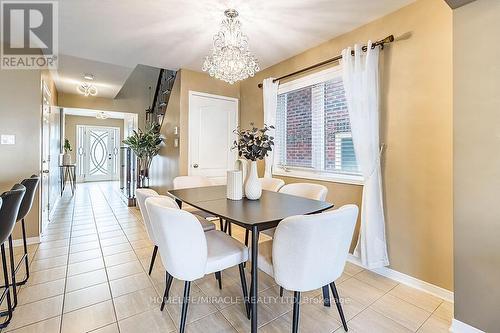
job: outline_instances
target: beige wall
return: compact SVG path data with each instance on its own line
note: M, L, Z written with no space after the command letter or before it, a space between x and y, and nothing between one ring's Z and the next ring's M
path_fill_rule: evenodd
M207 74L186 69L182 69L177 72L177 75L166 113L166 117L163 122L161 132L166 138L165 146L161 150L159 155L154 160L151 170L152 176L151 180L152 186L161 193L165 193L167 190L172 188L172 181L177 175L188 175L188 147L189 97L189 91L194 91L237 98L239 98L239 84L230 85L220 80L214 79ZM179 147L174 147L174 138L179 137ZM177 125L179 129L178 136L174 135L174 129Z
M77 161L76 156L76 149L77 145L76 138L76 125L102 126L111 127L116 127L120 128L120 143L123 139L124 127L124 120L120 119L113 119L109 118L104 120L93 117L80 116L70 115L65 115L65 121L64 128L65 138L69 139L70 142L73 149L71 153L72 157L72 161Z
M452 251L452 12L443 0L420 0L412 4L349 33L345 34L264 70L254 78L243 81L240 85L241 102L240 123L244 126L254 120L258 125L263 123L262 92L256 85L267 77L277 77L311 65L339 54L344 47L371 39L379 39L391 34L397 37L404 35L410 37L387 46L381 54L381 141L387 145L382 161L384 182L387 235L391 268L447 289L453 290L452 268L453 264ZM332 183L323 183L329 187L328 199L337 205L350 202L360 203L361 187Z
M16 136L16 145L0 145L0 154L2 162L0 166L0 192L8 190L16 183L34 174L40 174L41 125L41 77L45 80L52 93L52 104L57 103L57 93L49 73L36 70L2 70L0 76L0 134L12 134ZM32 238L39 235L39 203L36 199L26 220L27 236ZM14 232L14 239L19 239L21 235L19 225Z
M454 220L455 318L486 332L498 332L500 328L500 287L500 206L497 201L500 196L500 124L500 46L498 42L498 33L500 29L500 2L496 0L479 0L454 11L454 57Z

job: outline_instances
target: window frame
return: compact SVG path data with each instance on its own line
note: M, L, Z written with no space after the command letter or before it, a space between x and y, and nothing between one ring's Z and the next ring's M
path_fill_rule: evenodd
M280 165L280 153L277 149L275 152L274 163L272 170L272 174L277 176L299 178L347 184L359 185L363 185L364 181L364 177L360 174L354 174L334 172L321 171L313 169L300 167L291 167ZM318 72L313 73L279 85L278 90L278 95L282 94L331 80L342 76L342 69L341 64ZM285 125L286 123L286 116L285 118Z

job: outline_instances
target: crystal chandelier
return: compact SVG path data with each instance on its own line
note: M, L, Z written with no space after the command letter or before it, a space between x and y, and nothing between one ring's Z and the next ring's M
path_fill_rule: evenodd
M249 52L248 38L241 30L241 22L237 19L238 13L235 9L229 9L224 12L226 17L221 24L221 30L213 37L213 48L211 54L206 57L202 69L204 71L208 71L209 75L232 84L237 81L246 79L250 76L254 76L260 69L256 58Z

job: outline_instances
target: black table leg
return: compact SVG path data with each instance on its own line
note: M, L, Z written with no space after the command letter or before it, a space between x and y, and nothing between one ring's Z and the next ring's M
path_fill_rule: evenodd
M251 273L252 277L251 300L251 333L257 333L258 324L257 317L258 292L258 262L257 264L258 256L258 249L259 231L257 226L253 226L252 229L252 262L252 269Z

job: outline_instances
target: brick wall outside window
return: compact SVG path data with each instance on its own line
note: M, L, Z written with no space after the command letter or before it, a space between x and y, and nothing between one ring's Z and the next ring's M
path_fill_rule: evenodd
M286 161L288 166L305 167L312 167L312 124L311 101L311 88L307 87L286 94L287 111L286 126Z
M335 169L336 142L335 137L337 133L351 132L349 117L346 102L343 84L341 79L338 79L325 82L325 101L324 105L325 117L325 170L331 170Z
M352 139L350 122L346 102L345 93L341 76L293 90L287 91L278 95L278 104L276 128L276 147L278 151L278 162L280 166L307 168L321 172L359 174Z

